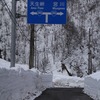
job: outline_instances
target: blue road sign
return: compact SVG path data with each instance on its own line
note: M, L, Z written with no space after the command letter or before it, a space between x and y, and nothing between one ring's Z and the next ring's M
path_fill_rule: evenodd
M67 7L66 0L28 0L28 9L27 14L28 14L27 18L27 22L30 24L66 24L66 9Z

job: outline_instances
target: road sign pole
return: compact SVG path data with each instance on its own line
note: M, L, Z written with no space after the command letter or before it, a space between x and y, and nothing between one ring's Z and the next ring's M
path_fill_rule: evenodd
M12 0L12 12L13 16L12 20L12 24L11 37L11 67L15 67L15 54L16 40L16 0Z
M29 62L29 69L33 68L34 66L34 25L35 24L31 25L31 29L30 42L30 49Z

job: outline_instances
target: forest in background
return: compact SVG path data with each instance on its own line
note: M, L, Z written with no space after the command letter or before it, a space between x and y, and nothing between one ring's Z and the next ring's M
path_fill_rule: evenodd
M100 1L98 0L67 0L67 24L65 25L34 25L34 66L38 68L39 70L44 71L52 71L52 66L56 66L55 68L59 69L56 63L59 62L63 61L72 71L73 75L77 75L77 76L81 77L96 71L100 70ZM22 17L22 18L17 19L17 23L16 50L16 63L27 64L29 63L30 45L31 27L27 23L26 18ZM11 53L10 54L11 40L11 20L4 5L3 5L1 1L0 2L0 58L10 61L10 57ZM27 13L27 0L17 1L17 13L24 15L28 14ZM11 9L11 0L5 0L7 3L10 9Z

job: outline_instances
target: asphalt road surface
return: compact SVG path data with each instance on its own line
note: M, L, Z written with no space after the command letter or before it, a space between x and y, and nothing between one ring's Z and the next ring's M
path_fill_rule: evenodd
M40 96L35 99L36 100L94 100L92 99L87 95L83 93L83 89L81 88L49 88L51 89L46 89Z

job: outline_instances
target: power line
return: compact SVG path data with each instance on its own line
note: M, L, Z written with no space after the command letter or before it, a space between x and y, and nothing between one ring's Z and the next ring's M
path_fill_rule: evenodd
M20 26L18 22L14 20L14 17L11 11L10 10L10 9L7 4L5 0L1 0L2 2L2 4L5 4L3 5L7 7L6 10L12 20L14 24L18 24L17 25L20 30L19 30L22 35L24 33ZM28 37L24 35L26 38ZM36 31L37 32L40 28ZM45 25L41 26L44 27L44 26Z
M11 12L6 2L4 1L6 0L3 0L1 1L5 8L12 21L12 25L11 38L11 66L9 67L15 67L15 59L16 45L16 25L18 25L19 26L19 25L16 20L16 0L12 0L12 10ZM20 26L19 29L20 28L19 32L20 31L21 34L22 32Z
M6 9L6 10L9 15L11 19L11 21L12 19L14 23L13 15L8 6L6 2L4 1L6 0L1 0L2 3Z
M1 0L3 5L7 7L5 7L6 9L6 10L14 24L18 24L17 25L20 30L19 30L22 35L24 33L17 21L14 20L14 17L11 11L10 10L10 9L7 4L5 0ZM27 38L26 35L25 37Z

